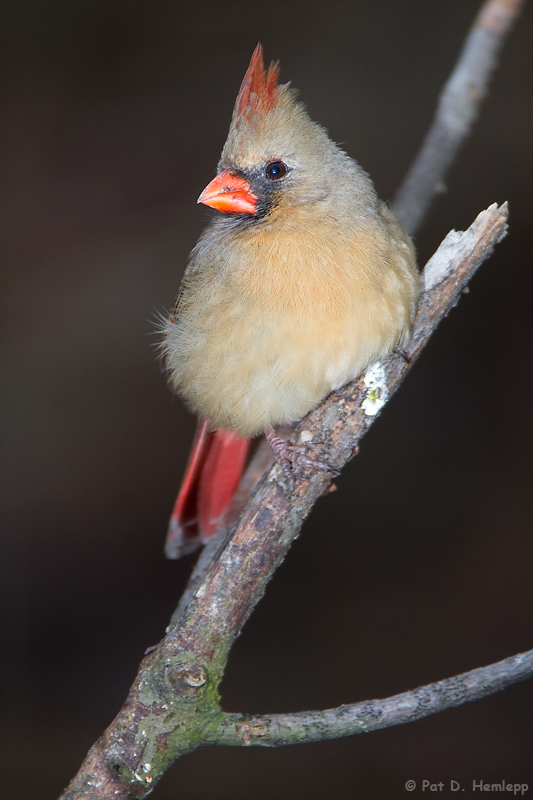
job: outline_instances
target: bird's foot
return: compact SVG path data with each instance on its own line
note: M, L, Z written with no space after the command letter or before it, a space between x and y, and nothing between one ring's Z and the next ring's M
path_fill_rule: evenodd
M398 346L397 346L393 348L393 353L401 357L407 364L411 364L412 359L410 355L402 348Z
M331 465L317 459L310 458L304 454L301 445L292 444L279 437L276 436L273 429L268 429L265 434L268 442L273 452L275 458L285 475L290 493L294 490L295 482L293 468L295 465L306 469L317 471L332 472L338 475L338 470Z

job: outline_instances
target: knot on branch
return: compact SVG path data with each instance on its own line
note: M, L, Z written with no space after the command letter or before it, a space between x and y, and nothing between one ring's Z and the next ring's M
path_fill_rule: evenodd
M178 701L198 699L205 691L208 685L208 674L206 668L189 653L182 653L177 656L165 656L156 663L146 677L142 684L139 697L142 704L151 707L158 705L163 701L172 704Z
M198 697L202 692L207 680L206 670L200 665L193 663L187 663L175 668L170 668L167 673L169 682L177 694L185 697L194 698Z

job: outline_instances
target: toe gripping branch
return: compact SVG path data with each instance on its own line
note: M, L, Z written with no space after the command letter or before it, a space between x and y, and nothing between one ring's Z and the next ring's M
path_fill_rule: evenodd
M295 489L294 465L313 472L321 471L326 472L330 472L337 476L339 473L338 469L330 464L319 460L310 458L304 454L302 446L290 443L276 436L273 429L267 429L265 436L273 452L275 458L283 471L287 481L290 493Z

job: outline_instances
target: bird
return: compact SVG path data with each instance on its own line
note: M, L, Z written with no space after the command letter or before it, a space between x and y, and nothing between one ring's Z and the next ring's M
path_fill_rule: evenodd
M295 447L275 437L274 426L297 422L331 392L358 377L368 365L407 345L420 288L414 245L388 206L379 200L370 178L360 165L330 139L324 127L312 121L292 84L279 82L279 61L265 69L262 46L258 43L240 87L216 175L198 198L198 202L217 210L191 252L174 309L164 325L162 356L170 386L199 418L191 455L170 522L165 552L172 559L191 551L209 539L227 510L243 470L252 437L265 433L292 486L291 461L319 469L322 465L299 455Z

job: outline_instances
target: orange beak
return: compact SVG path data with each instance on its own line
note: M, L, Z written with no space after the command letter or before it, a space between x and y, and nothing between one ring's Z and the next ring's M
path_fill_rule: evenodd
M245 179L234 175L227 169L221 172L211 181L198 198L198 203L202 203L223 212L234 212L254 214L256 212L258 199L251 190L250 185Z

